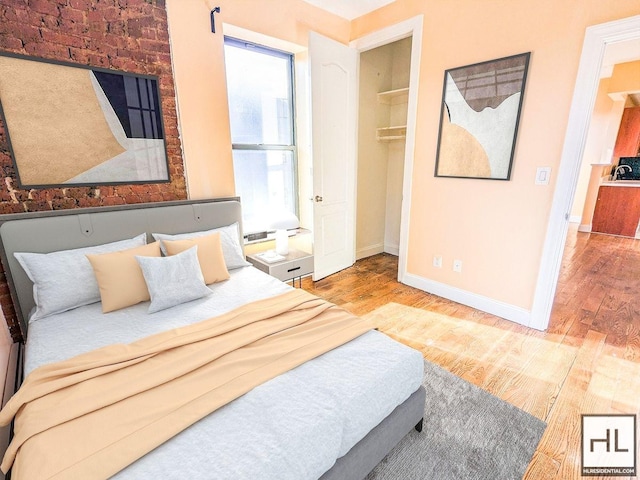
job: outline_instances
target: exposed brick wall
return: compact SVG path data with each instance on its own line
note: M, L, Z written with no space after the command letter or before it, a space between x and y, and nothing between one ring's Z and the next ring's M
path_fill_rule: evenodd
M0 50L34 56L129 72L158 76L162 103L164 125L171 182L162 184L104 186L24 190L18 188L15 172L9 153L4 126L0 120L0 214L186 199L187 195L181 149L178 133L174 87L171 64L165 0L0 0ZM19 337L15 314L3 271L0 271L0 304L15 340Z

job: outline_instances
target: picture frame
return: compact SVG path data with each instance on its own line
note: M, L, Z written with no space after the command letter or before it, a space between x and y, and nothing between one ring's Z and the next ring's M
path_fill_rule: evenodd
M444 75L435 171L435 177L469 178L499 180L510 180L518 130L531 52L520 54L446 70Z
M81 186L158 183L170 182L158 77L130 73L4 52L0 53L0 116L4 124L8 144L19 187L24 189Z

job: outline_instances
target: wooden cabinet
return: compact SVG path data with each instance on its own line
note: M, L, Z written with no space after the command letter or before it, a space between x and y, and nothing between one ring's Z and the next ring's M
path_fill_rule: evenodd
M617 137L613 157L632 157L637 155L640 148L640 107L632 107L624 109Z
M640 219L640 187L608 186L600 186L592 223L592 232L604 233L629 237L635 237L636 232Z

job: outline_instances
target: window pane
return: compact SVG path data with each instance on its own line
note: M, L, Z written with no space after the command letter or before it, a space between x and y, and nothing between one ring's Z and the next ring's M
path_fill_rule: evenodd
M259 49L246 48L226 43L225 48L225 63L230 110L232 144L260 144L293 145L292 124L291 81L291 56L286 54L276 56L264 53Z
M295 188L294 176L293 155L292 151L270 150L234 150L233 155L235 178L236 192L241 198L245 233L268 230L270 223L274 216L282 212L296 213L294 188Z

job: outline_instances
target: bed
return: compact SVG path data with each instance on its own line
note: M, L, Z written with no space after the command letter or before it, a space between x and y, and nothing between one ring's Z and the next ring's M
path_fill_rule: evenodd
M421 354L372 330L252 389L247 393L216 410L114 475L116 479L161 478L362 479L413 427L420 428L424 407L424 389L421 385L423 362ZM241 213L239 199L229 198L35 214L5 216L0 227L3 260L23 334L26 338L24 361L25 376L37 369L111 344L127 344L171 329L197 324L206 319L225 314L251 302L264 301L292 292L293 288L249 266L239 265L229 269L230 279L208 285L213 294L151 314L147 313L149 301L104 314L100 303L91 303L66 311L45 316L29 323L28 318L34 307L33 284L15 257L14 252L45 253L105 244L146 233L150 241L152 233L176 234L205 231L240 223ZM243 233L237 228L239 243Z

